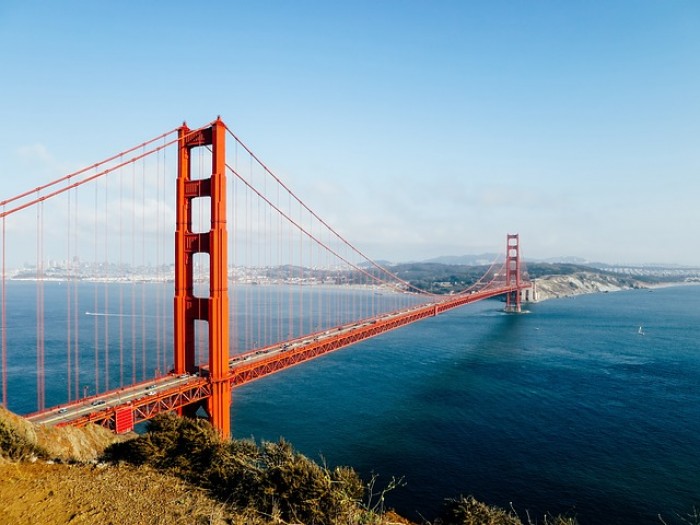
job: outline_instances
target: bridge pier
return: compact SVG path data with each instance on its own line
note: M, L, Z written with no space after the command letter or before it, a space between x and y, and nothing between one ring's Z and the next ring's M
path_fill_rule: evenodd
M522 309L521 304L517 303L519 304L507 304L504 310L507 313L522 313Z
M536 284L536 279L529 282L531 286L522 290L521 291L521 302L538 302L539 297L538 296L538 292Z

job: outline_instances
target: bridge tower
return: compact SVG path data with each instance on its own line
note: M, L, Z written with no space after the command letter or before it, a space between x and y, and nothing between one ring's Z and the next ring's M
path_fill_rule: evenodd
M507 234L507 241L506 266L506 286L515 286L516 290L506 293L506 304L505 311L512 313L521 313L521 292L520 288L521 280L521 269L519 247L519 234Z
M226 210L225 136L226 128L222 120L218 119L209 127L192 132L184 123L179 129L179 143L176 209L174 325L174 370L176 374L196 373L195 350L195 321L208 322L209 382L212 391L205 409L213 426L227 439L230 434L230 417L231 387L227 379L229 352L229 315ZM193 286L194 256L198 253L209 253L209 297L195 297ZM209 178L191 179L191 153L193 148L210 146L212 153L212 172ZM209 198L211 227L209 231L195 232L192 225L192 204L194 199ZM181 409L183 415L194 415L200 406L192 405Z

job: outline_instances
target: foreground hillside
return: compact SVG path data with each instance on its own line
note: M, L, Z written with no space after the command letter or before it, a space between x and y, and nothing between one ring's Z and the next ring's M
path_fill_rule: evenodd
M170 525L201 524L222 525L236 522L236 517L222 504L209 497L203 490L192 486L175 477L162 474L147 468L138 468L126 465L86 465L52 464L39 461L33 463L7 462L0 464L0 505L2 512L0 524L103 524L140 525L145 524Z
M98 460L109 446L124 440L102 427L90 426L81 429L36 426L0 406L0 524L100 524L117 523L125 525L158 524L192 524L197 523L216 524L235 523L235 516L205 492L177 478L146 467L140 468L129 465L109 465Z

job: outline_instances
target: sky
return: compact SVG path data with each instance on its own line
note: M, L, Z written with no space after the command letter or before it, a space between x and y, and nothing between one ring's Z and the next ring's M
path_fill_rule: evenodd
M506 233L520 233L522 255L533 260L567 256L619 264L670 263L700 266L700 1L659 1L304 1L116 2L4 0L0 5L0 182L0 200L97 161L182 124L199 127L220 115L231 129L320 216L372 258L393 261L421 260L439 256L505 251Z

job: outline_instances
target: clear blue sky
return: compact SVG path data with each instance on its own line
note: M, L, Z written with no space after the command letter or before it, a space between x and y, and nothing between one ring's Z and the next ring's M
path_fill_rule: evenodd
M184 120L197 127L219 116L318 213L372 257L394 261L503 250L506 233L520 232L524 255L533 259L567 255L616 263L669 262L700 266L700 1L368 1L54 2L4 0L0 6L0 145L2 198L103 158L179 125Z

